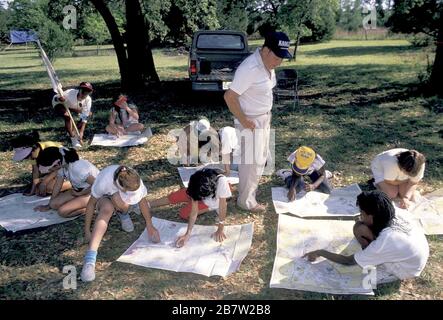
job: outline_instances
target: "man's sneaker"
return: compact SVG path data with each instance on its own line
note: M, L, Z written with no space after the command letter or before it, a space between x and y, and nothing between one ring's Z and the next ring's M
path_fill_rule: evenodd
M93 263L85 263L83 266L81 274L81 280L84 282L90 282L94 280L95 278L95 264Z
M78 139L76 138L78 137L71 137L71 144L74 149L78 149L81 148L81 144L80 144Z
M325 170L326 176L327 179L331 179L333 176L333 175L329 170Z
M121 226L123 230L127 232L131 232L134 230L134 226L129 214L127 213L118 213L118 215L120 218L121 222Z
M291 176L292 176L292 170L288 169L281 169L277 171L276 174L278 176L284 180L288 177Z

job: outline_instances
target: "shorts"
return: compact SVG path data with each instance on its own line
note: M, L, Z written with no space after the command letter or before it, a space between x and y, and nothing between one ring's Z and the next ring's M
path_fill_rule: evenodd
M186 205L180 209L179 213L180 217L186 220L188 220L191 212L192 210L192 200L188 194L186 193L187 189L188 188L182 188L179 190L174 192L169 195L168 194L168 199L171 204L186 203ZM198 209L199 211L209 209L209 207L202 201L198 201Z
M61 117L64 117L64 115L66 111L65 105L62 103L55 101L55 97L54 96L52 103L54 109L56 114ZM80 121L87 123L89 117L89 113L87 114L86 114L83 112L78 115ZM72 111L71 114L72 115L73 115Z

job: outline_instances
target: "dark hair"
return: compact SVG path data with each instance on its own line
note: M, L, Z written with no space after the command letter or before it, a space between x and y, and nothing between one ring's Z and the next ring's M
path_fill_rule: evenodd
M60 160L61 163L63 160L67 163L71 163L80 160L76 150L72 148L62 148L64 155L60 152L60 148L56 147L48 147L40 152L36 160L37 165L48 166L52 165L56 160Z
M30 134L24 134L19 136L12 139L11 139L10 143L13 148L31 147L35 148L40 140L39 134L37 130L33 130Z
M357 196L357 200L356 205L367 214L373 216L373 224L370 228L376 238L382 230L387 227L391 226L393 221L395 217L395 210L391 200L385 193L377 190L372 191L365 191L361 193Z
M187 194L195 201L199 201L204 198L211 197L215 197L216 193L217 180L222 171L217 169L206 168L199 170L192 175L191 175L187 190Z
M125 166L119 166L115 172L114 173L114 181L118 181L118 182L122 187L131 191L133 191L137 190L140 186L140 177L136 170L132 168Z
M422 154L415 150L410 150L399 153L396 157L397 157L399 167L408 173L412 176L416 176L425 162L426 160L423 154Z

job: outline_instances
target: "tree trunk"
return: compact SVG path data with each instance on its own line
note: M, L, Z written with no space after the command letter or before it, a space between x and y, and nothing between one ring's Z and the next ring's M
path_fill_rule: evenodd
M293 55L292 60L295 62L296 61L297 53L298 48L300 40L300 32L298 32L296 36L294 47Z
M131 83L133 89L140 89L144 87L147 82L158 82L159 78L155 68L154 62L148 36L148 32L140 4L139 0L125 0L126 8L127 34L127 48L129 72Z
M121 78L121 86L123 90L127 90L129 87L129 80L130 78L129 73L128 62L124 45L123 37L121 35L116 22L112 14L108 8L104 0L90 0L100 14L104 20L110 33L114 47L117 57Z
M436 54L430 80L430 84L434 92L438 94L439 96L443 96L443 38L443 13L441 13L439 21L439 29L437 39L437 43Z

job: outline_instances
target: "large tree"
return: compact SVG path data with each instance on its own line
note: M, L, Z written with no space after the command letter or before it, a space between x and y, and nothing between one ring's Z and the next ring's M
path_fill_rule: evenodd
M443 0L395 0L393 6L393 12L388 22L393 32L414 33L424 33L433 37L436 41L436 53L429 84L435 93L443 95L442 89L443 77L443 49L442 45L443 39L442 31L443 27Z

